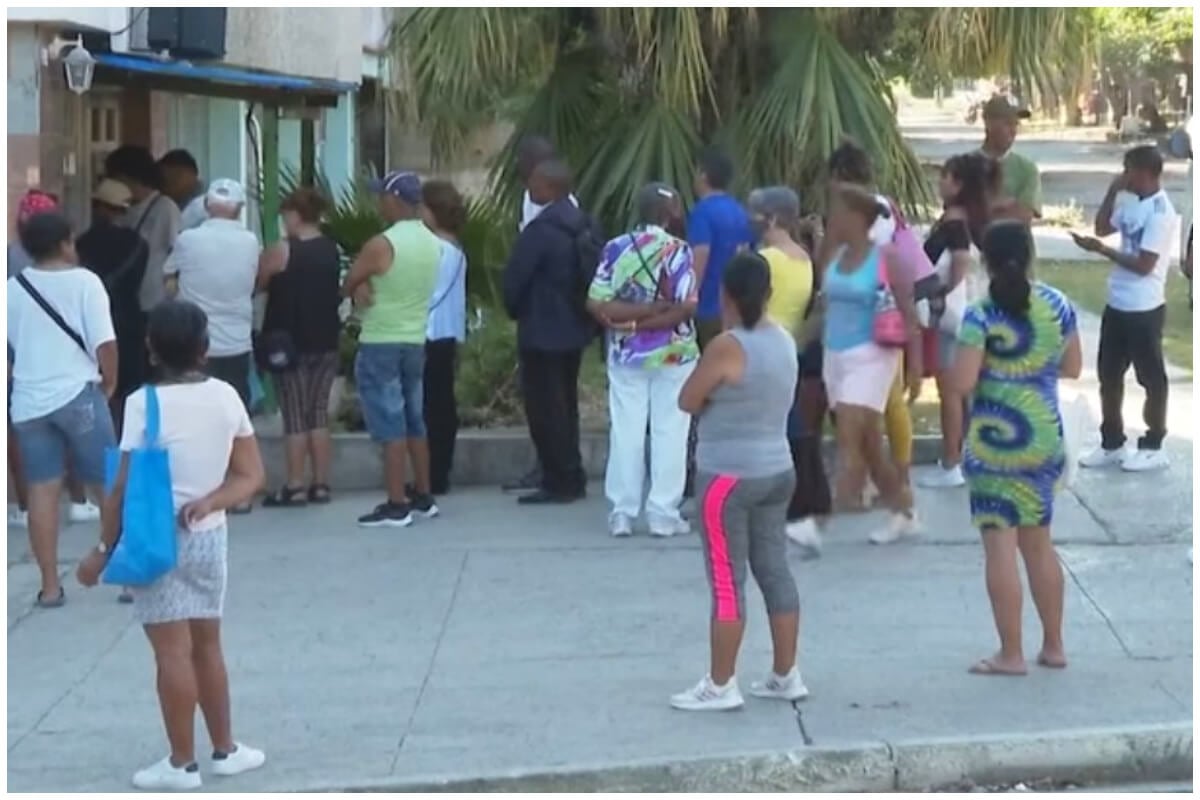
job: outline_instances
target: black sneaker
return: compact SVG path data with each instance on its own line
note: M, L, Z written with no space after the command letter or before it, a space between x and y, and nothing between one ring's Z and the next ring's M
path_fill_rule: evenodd
M414 492L410 495L410 505L412 510L427 519L436 517L440 512L432 494L422 494Z
M409 505L386 502L378 506L371 512L358 518L358 526L363 527L409 527L413 521Z
M534 468L521 477L503 484L501 488L503 492L509 493L516 492L533 491L541 488L541 470L538 468Z

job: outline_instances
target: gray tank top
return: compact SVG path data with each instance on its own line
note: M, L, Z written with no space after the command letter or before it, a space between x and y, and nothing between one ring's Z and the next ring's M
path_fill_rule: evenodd
M740 343L745 355L745 369L741 380L735 384L723 383L713 391L697 422L696 466L699 471L742 478L768 477L792 469L792 460L787 439L787 418L794 401L798 370L798 362L795 341L781 326L765 321L753 330L734 328L729 332Z

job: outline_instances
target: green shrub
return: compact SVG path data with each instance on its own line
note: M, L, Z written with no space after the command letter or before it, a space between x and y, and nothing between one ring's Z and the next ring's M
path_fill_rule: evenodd
M505 317L502 311L490 308L479 310L479 325L469 333L467 340L459 349L456 389L461 422L465 426L485 427L518 424L524 420L518 382L516 332L515 323Z

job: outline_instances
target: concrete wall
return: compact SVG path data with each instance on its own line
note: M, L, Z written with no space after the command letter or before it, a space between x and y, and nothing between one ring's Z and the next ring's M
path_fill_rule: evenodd
M357 83L361 80L363 24L361 9L357 7L297 7L293 8L229 7L228 12L225 63L299 76Z

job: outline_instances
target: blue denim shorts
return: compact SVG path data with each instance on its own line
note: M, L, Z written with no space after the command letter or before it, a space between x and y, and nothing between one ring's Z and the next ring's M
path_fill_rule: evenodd
M423 377L425 354L424 344L360 344L355 363L355 379L367 430L375 441L385 443L412 438L423 438L426 434L423 412Z
M48 415L14 424L21 459L23 476L28 484L47 483L64 477L67 455L78 479L86 485L99 486L104 484L106 451L116 445L113 422L107 400L97 384L88 384L72 401Z

